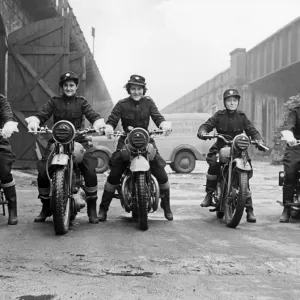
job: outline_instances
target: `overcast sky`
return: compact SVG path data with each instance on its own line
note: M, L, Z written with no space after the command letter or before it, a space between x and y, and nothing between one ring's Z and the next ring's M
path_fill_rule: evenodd
M96 28L95 49L95 59L112 99L114 103L127 96L124 86L131 74L143 75L146 79L148 90L147 94L152 97L160 109L169 104L229 67L230 61L229 53L236 48L243 48L250 49L284 26L300 16L300 0L198 0L68 0L71 6L88 43L92 49L91 27Z

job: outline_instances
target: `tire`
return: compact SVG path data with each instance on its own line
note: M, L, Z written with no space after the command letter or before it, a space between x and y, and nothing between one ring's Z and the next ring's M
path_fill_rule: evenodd
M248 181L248 173L244 171L237 171L233 170L232 176L232 180L230 190L230 195L226 190L225 197L225 203L224 208L225 216L225 220L227 227L236 228L239 224L243 214L247 195ZM236 191L238 190L238 196Z
M53 216L54 228L56 235L62 235L67 233L69 228L70 218L71 213L70 212L71 207L70 206L70 199L68 196L68 188L67 175L67 171L65 167L54 170L52 177L52 183L53 185L52 198Z
M109 158L108 154L102 151L95 151L94 154L98 161L98 164L96 168L96 172L99 173L103 173L109 169Z
M146 231L144 230L148 230L148 205L147 192L145 173L140 172L136 174L136 188L139 211L139 217L140 229Z
M218 211L216 213L217 218L222 219L223 219L224 215L224 212Z
M296 210L292 208L290 208L290 214L291 218L299 220L300 218L300 211L298 210Z
M224 185L224 181L222 180L220 181L218 181L216 189L213 196L216 204L216 210L217 208L216 214L217 218L222 219L223 219L224 215L224 212L219 210L223 209L220 206L220 200L221 202L223 195L221 194L224 194L222 190L223 190L222 187Z
M151 199L152 211L155 212L158 208L159 200L160 196L159 185L156 178L151 174L151 178L150 195Z
M178 153L177 153L174 160L171 164L171 168L177 173L190 173L194 170L196 162L195 155L188 151L182 151Z
M299 220L300 218L300 210L298 210L292 207L290 207L290 214L291 218ZM294 202L299 202L300 196L300 192L297 188L297 194L294 198Z

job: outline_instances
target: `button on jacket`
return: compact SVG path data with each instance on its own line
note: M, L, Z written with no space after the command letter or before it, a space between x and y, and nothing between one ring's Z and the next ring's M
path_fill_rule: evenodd
M55 123L61 120L66 120L71 122L75 126L76 130L81 130L84 126L84 115L89 122L93 124L96 120L101 118L99 114L95 112L91 106L88 102L86 98L79 96L66 97L65 94L61 96L52 98L45 104L40 112L36 116L41 121L41 125L44 123L53 115L53 119L54 123Z
M296 140L300 139L300 106L298 106L291 110L290 111L288 115L287 119L283 127L283 130L288 130L292 131L294 135Z
M106 123L110 125L115 129L120 119L121 121L124 132L128 130L128 126L137 127L141 127L148 131L149 121L150 123L150 116L158 128L165 119L160 113L157 108L153 100L150 97L146 96L137 102L130 97L118 101L118 102L113 109ZM122 143L123 145L125 137L121 137L119 140L118 147L119 150Z

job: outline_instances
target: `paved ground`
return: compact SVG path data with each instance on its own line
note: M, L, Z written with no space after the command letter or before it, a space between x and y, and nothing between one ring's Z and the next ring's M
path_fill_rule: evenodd
M299 220L285 225L278 222L282 208L275 202L281 199L281 190L277 184L277 175L281 167L254 161L255 176L251 181L256 216L259 221L255 224L246 223L245 216L237 229L226 228L223 220L217 219L214 213L198 206L204 195L206 164L201 162L197 166L195 173L187 175L170 174L174 222L165 221L161 210L150 216L150 229L143 233L123 210L117 200L113 202L107 222L94 225L88 223L85 209L79 213L75 226L65 236L54 236L52 218L42 224L32 222L40 209L37 199L37 189L31 183L36 176L15 171L15 175L18 185L19 209L19 226L6 226L7 218L0 216L0 237L1 241L0 278L1 288L0 299L44 300L49 299L224 299L299 299L300 289ZM102 192L105 175L99 175L100 188L99 196Z

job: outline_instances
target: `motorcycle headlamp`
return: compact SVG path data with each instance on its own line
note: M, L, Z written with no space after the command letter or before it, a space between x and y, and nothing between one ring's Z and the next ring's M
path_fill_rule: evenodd
M145 129L141 128L134 128L128 135L127 139L130 146L134 148L139 150L144 148L148 145L149 141L150 138L148 133Z
M250 141L248 137L244 134L240 134L242 135L239 135L235 137L233 142L234 146L234 148L238 149L239 150L246 150L249 146L250 145Z
M52 129L52 131L53 137L55 141L62 144L66 144L70 142L74 139L76 134L76 130L74 126L71 122L64 120L55 123Z

